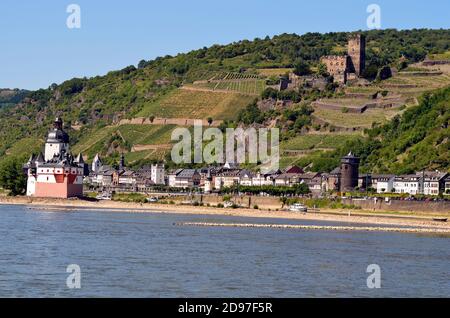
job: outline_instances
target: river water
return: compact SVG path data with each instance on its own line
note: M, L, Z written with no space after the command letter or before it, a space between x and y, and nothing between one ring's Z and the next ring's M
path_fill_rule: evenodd
M339 223L197 215L135 213L77 210L62 212L49 211L23 206L0 206L0 297L320 297L383 297L387 296L410 297L450 297L450 238L441 236L374 232L350 232L260 228L219 228L176 226L176 222L213 222L303 224L334 225ZM369 264L377 264L380 269L381 288L367 288L367 269ZM69 264L76 264L80 270L80 288L68 288L66 280L73 272L65 272Z

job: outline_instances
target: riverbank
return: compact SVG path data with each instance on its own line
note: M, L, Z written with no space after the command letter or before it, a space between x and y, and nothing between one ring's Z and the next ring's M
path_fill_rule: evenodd
M69 211L77 209L83 209L101 211L139 213L163 213L186 214L215 215L220 215L244 217L267 218L273 218L291 220L301 220L320 221L339 222L359 224L370 224L388 226L404 226L436 229L448 231L450 232L450 223L434 221L432 217L414 214L409 215L404 213L398 214L390 213L372 213L369 211L360 210L356 211L340 210L324 210L309 212L305 214L296 212L265 210L248 209L244 208L232 209L201 206L149 203L145 204L113 201L101 201L72 199L66 200L60 199L17 197L6 197L4 196L0 198L0 204L21 205L25 205L31 208L35 208L54 211Z

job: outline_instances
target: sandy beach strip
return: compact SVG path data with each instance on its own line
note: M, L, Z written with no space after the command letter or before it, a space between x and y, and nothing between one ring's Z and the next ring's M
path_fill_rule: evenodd
M166 213L179 214L204 215L231 216L239 217L262 218L272 218L290 220L301 220L351 223L365 225L370 224L384 226L415 227L442 230L450 229L450 223L434 221L430 215L429 217L412 215L393 215L392 213L384 215L378 212L372 216L369 211L357 210L359 211L329 210L321 210L319 213L315 212L302 213L285 211L276 211L247 209L243 208L235 209L220 208L200 206L148 203L147 204L112 201L100 201L51 199L43 198L13 197L0 197L0 204L7 204L12 205L16 204L26 206L32 209L67 212L75 210L98 211L138 213L157 213L162 214Z

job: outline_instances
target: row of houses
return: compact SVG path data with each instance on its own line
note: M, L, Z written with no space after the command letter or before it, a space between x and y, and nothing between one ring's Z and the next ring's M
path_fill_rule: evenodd
M123 154L120 160L119 167L115 168L109 165L104 165L98 154L96 155L92 163L90 172L88 177L85 178L85 183L92 187L104 190L120 190L127 191L146 192L157 185L166 185L165 174L165 169L164 164L154 164L142 167L136 170L131 169L125 166L124 158Z
M219 168L187 169L179 169L168 173L168 186L178 188L187 188L202 187L206 193L239 185L246 186L286 186L290 187L305 183L313 194L321 194L327 192L341 190L342 176L338 168L329 173L304 172L300 167L294 166L264 174L248 170L224 166ZM370 190L380 193L392 193L416 195L420 194L429 195L450 194L450 176L447 172L427 171L414 174L402 175L378 174L359 174L354 190Z
M113 190L136 191L146 192L157 186L167 186L173 188L191 189L196 188L202 189L206 193L236 186L285 186L290 187L306 183L312 193L318 195L328 192L342 192L354 190L370 190L380 193L394 193L416 195L420 194L429 195L450 194L450 176L447 172L429 171L419 172L415 174L402 175L384 174L357 174L358 165L351 153L344 157L341 166L328 173L306 172L298 166L290 166L285 169L262 173L240 168L236 165L227 163L218 167L206 167L198 169L177 169L166 172L163 164L154 164L135 170L125 167L123 155L120 161L119 168L103 165L98 154L93 160L91 170L86 182L92 187Z
M309 187L311 191L321 192L321 174L308 172L307 174L300 167L292 166L282 170L276 170L268 173L254 172L247 169L243 169L227 163L220 167L207 167L200 169L178 169L168 173L168 186L176 188L188 188L197 187L201 188L207 193L225 188L231 188L238 185L243 186L292 186L305 183Z
M373 175L369 176L372 187L379 193L405 193L413 195L421 194L428 195L450 194L450 177L449 173L436 171L435 172L423 171L415 174L399 175Z

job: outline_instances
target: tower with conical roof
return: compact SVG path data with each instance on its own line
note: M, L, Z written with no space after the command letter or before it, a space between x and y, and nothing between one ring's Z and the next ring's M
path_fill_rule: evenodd
M341 192L352 191L358 186L359 169L359 165L360 159L351 152L342 158L341 157L340 174L341 172L340 189Z

